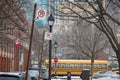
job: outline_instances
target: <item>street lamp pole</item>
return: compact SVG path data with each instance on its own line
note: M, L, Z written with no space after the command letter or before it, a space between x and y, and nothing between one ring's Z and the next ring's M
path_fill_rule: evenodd
M50 39L49 42L49 80L51 80L51 62L52 50L52 39ZM54 21L55 21L53 16L52 15L51 13L50 16L48 18L48 24L50 28L49 31L51 35L52 32L52 27L54 23Z
M55 56L56 58L57 49L57 45L58 45L56 40L54 44L55 50Z

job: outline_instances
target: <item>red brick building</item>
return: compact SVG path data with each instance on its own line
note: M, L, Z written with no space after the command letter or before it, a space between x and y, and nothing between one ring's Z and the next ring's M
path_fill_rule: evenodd
M0 51L0 72L4 72L13 71L20 71L18 70L23 71L27 70L26 69L27 60L28 56L27 58L28 54L28 50L23 47L24 48L22 52L23 56L22 59L23 57L23 61L21 66L19 66L19 48L15 46L14 47L13 51L14 50L12 53L1 50Z

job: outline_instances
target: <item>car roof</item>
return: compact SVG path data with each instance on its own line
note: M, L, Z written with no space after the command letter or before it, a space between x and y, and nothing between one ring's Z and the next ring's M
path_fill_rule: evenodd
M0 72L0 76L11 76L20 77L24 75L26 73L24 72Z

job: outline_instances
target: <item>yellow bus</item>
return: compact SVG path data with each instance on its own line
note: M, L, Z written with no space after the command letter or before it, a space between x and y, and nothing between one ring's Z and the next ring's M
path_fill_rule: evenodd
M51 68L52 66L51 73L53 75L55 75L55 70L56 72L56 74L59 75L66 75L68 71L70 71L72 75L80 75L83 69L89 69L90 71L91 67L91 60L58 60L57 65L56 63L56 67L55 68L55 64L53 60L51 60ZM106 60L95 60L94 63L93 68L93 72L94 72L102 70L108 70L108 61ZM46 60L45 63L47 70L49 67L49 60Z

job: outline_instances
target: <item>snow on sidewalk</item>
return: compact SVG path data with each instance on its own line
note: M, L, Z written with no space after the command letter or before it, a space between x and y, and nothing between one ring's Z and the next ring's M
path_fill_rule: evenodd
M91 80L120 80L120 79L108 77L103 77L102 78L94 79Z

